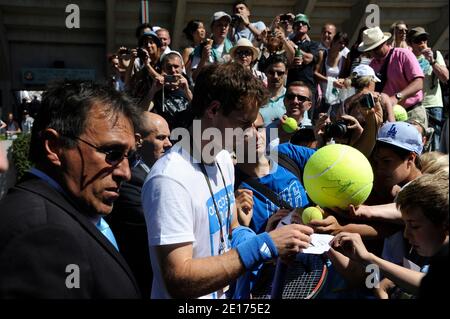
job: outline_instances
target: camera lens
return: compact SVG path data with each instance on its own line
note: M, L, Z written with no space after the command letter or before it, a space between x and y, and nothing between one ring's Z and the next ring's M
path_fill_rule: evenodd
M346 125L345 121L340 120L330 124L326 125L324 131L325 137L330 138L343 138L348 136L347 123Z

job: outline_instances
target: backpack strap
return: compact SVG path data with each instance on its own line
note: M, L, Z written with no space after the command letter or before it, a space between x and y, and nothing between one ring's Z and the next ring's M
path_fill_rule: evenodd
M296 162L284 153L278 153L278 164L282 165L283 167L287 169L295 176L296 176L303 186L303 178L302 173Z
M432 71L430 85L430 90L432 90L436 87L437 83L436 79L436 75L434 71ZM437 51L436 49L433 53L433 58L436 62L437 55Z
M389 52L389 53L384 62L378 74L376 75L380 78L381 82L377 82L376 85L375 91L378 92L382 92L386 84L387 80L387 75L388 67L390 60L391 57L394 50L394 48L392 48Z
M285 208L291 210L293 209L291 205L282 199L272 190L263 184L259 182L256 178L250 178L244 181L244 182L253 187L253 188L261 193L273 203L279 207L281 208Z

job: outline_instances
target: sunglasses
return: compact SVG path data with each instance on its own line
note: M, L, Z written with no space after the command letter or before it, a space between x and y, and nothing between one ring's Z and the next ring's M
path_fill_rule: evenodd
M291 93L287 93L285 96L287 100L294 100L296 97L298 101L303 102L310 101L312 100L308 97L301 95L299 95Z
M286 72L284 71L268 71L267 73L272 76L278 75L276 76L281 76L285 75Z
M428 41L428 37L426 36L420 36L416 38L411 41L416 44L421 44L419 43L424 42Z
M139 163L141 159L141 155L138 151L134 150L129 151L127 154L123 151L116 149L103 149L94 145L86 140L77 137L65 136L72 139L80 141L93 148L100 153L105 154L105 162L114 167L118 165L126 158L128 159L130 167L135 168Z
M295 22L293 26L294 27L298 27L307 26L309 25L303 22Z
M408 31L408 29L404 28L396 28L396 30L403 33L407 33Z
M236 55L241 56L252 56L253 54L254 53L250 50L237 50L236 53Z

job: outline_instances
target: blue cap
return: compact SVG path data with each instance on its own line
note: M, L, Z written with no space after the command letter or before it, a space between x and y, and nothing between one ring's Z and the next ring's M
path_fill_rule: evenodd
M405 122L388 122L379 129L378 134L377 141L384 142L415 153L419 155L422 153L423 148L422 139L421 135L415 126Z
M151 31L146 31L148 32L144 32L140 38L140 45L141 47L144 37L151 37L155 43L158 47L161 47L161 42L159 38L155 32Z

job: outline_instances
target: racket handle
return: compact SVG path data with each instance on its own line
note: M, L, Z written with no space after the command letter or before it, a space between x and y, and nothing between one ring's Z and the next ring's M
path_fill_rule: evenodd
M284 283L285 278L287 271L288 266L279 259L278 258L277 262L273 280L272 284L271 299L280 299L282 298L282 294Z

